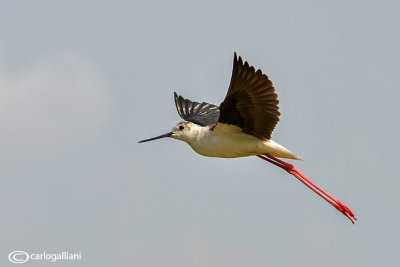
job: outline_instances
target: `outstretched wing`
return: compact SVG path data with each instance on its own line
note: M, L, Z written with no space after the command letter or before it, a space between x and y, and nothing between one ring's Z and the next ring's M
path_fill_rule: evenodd
M204 126L216 124L220 115L220 112L218 106L206 103L205 102L201 103L193 102L178 95L174 92L175 103L178 113L182 119L195 123L201 126Z
M279 120L278 103L279 105L278 97L272 83L268 78L259 68L256 72L254 66L249 66L248 62L243 63L242 57L237 58L235 53L231 80L227 94L220 106L220 116L215 131L219 130L218 124L222 123L235 125L241 128L243 132L250 134L262 139L270 139L272 132Z

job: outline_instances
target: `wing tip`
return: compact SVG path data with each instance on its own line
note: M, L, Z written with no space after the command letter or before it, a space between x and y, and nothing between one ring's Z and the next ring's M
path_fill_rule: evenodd
M238 56L236 50L234 53L234 59L233 63L234 67L236 65L243 65L243 58L242 60L241 56Z
M174 96L176 103L184 102L187 100L182 96L180 95L175 92L174 91Z
M178 115L182 117L182 104L180 100L181 96L179 96L174 90L174 96L175 104L178 114Z
M178 106L179 95L174 91L174 98L176 106Z
M234 53L234 64L238 63L243 64L243 60L242 60L241 56L238 56L236 50Z

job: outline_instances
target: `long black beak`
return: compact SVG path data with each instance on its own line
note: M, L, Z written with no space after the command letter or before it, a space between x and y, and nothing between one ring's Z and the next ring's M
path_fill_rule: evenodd
M139 143L141 143L155 140L167 137L170 137L172 134L172 132L170 132L165 134L152 138L143 140L138 142Z

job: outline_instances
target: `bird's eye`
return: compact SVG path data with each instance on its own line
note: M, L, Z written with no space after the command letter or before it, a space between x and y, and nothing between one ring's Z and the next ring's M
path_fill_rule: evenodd
M181 126L180 124L179 129L181 132L184 128L184 126L182 125Z

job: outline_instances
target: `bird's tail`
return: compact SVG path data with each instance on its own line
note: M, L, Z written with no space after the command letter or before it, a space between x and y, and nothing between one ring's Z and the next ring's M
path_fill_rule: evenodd
M268 152L266 152L270 155L274 156L274 157L291 159L298 160L303 160L301 157L295 154L289 150L278 143L272 140L270 140L267 142Z

